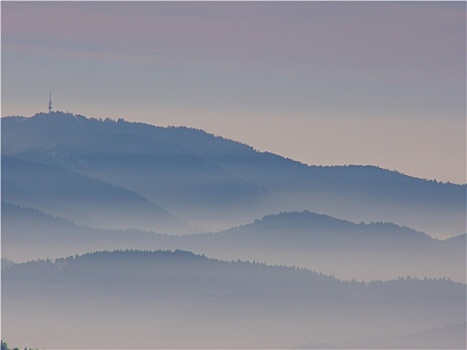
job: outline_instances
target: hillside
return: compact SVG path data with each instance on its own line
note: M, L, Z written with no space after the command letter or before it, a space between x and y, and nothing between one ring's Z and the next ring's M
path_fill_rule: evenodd
M221 230L250 221L268 214L283 211L314 211L356 222L365 221L396 222L440 238L447 238L465 232L466 186L440 183L416 178L371 166L337 166L331 167L309 166L266 152L259 152L246 145L209 134L199 130L180 127L163 128L140 123L130 123L121 119L117 121L89 119L83 116L55 112L50 114L38 114L30 118L8 117L2 119L2 154L13 155L22 159L54 165L128 189L164 208L180 220L196 225L201 230Z
M10 266L2 275L3 318L9 321L2 328L2 334L13 343L30 342L45 348L88 348L92 343L94 348L163 348L168 346L198 348L275 348L286 348L312 337L318 341L340 341L386 334L398 335L462 322L465 315L465 285L443 280L398 279L386 282L359 283L346 282L307 270L243 262L225 262L179 250L175 251L105 251L57 259L53 261L38 261ZM50 318L44 311L52 307L58 313ZM21 329L8 326L21 323ZM108 331L112 331L113 337L106 337ZM138 334L129 338L126 334Z
M83 254L90 251L108 249L183 249L225 260L245 260L306 267L348 280L355 278L359 280L390 279L408 275L420 278L429 277L438 278L447 277L457 281L465 282L465 235L444 241L435 240L424 234L405 227L387 223L358 224L315 213L305 212L282 213L277 215L270 215L254 222L217 233L195 234L172 236L137 230L105 230L82 226L30 209L2 202L2 255L16 261L35 259L55 258L65 255Z
M263 261L274 264L283 264L307 267L349 280L353 278L364 280L369 280L377 278L390 279L408 275L420 277L448 277L465 282L465 244L462 244L462 237L441 241L409 228L389 223L355 223L325 215L305 211L269 215L250 224L238 226L215 234L188 235L179 238L172 248L179 247L223 259L241 259Z
M164 242L169 236L138 230L121 230L101 229L78 225L73 222L49 215L43 212L1 201L2 227L2 256L20 262L36 259L42 259L59 257L65 254L71 255L80 254L95 250L137 248L144 249L145 245Z
M150 228L160 232L171 231L181 228L181 224L177 222L167 211L152 203L137 193L115 185L52 165L22 160L11 156L2 156L2 199L11 203L29 207L90 226L106 228L130 228L135 227Z

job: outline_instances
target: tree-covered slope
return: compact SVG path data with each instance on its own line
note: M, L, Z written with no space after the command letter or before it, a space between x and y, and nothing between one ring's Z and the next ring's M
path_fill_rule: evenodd
M465 215L466 211L465 186L420 179L372 166L336 166L330 167L310 166L266 152L259 152L246 145L209 134L202 131L183 127L164 128L140 123L94 119L58 112L48 114L38 114L30 118L10 117L2 118L2 153L33 161L52 164L129 189L160 205L181 219L196 224L201 228L212 230L229 227L250 221L273 212L310 210L353 221L373 221L396 222L444 239L465 232Z
M3 319L9 321L2 325L2 335L14 342L23 337L22 341L46 348L88 348L93 344L92 348L164 348L168 346L198 348L286 348L313 338L321 341L334 342L373 336L396 335L463 322L465 315L465 285L444 280L402 278L385 282L346 282L308 270L237 261L229 262L212 259L185 251L105 251L51 260L15 264L2 273ZM130 333L138 336L127 337ZM9 327L14 324L22 327Z

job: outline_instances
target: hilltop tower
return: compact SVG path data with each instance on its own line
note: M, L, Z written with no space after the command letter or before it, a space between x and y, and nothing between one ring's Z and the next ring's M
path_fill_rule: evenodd
M51 92L49 92L49 99L48 110L50 114L52 110L52 105Z

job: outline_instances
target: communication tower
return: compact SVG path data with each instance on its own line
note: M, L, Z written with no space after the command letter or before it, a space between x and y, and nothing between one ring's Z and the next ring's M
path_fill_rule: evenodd
M52 105L51 92L49 92L49 99L48 110L50 114L52 110Z

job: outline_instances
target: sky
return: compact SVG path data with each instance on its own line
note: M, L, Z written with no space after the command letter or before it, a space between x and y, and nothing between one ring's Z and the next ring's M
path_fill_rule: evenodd
M268 151L312 165L370 164L418 177L458 183L466 183L466 2L14 2L1 1L1 108L2 116L17 115L30 116L47 110L49 91L52 92L54 109L97 118L118 118L164 126L170 125L194 127L248 144L261 151Z

